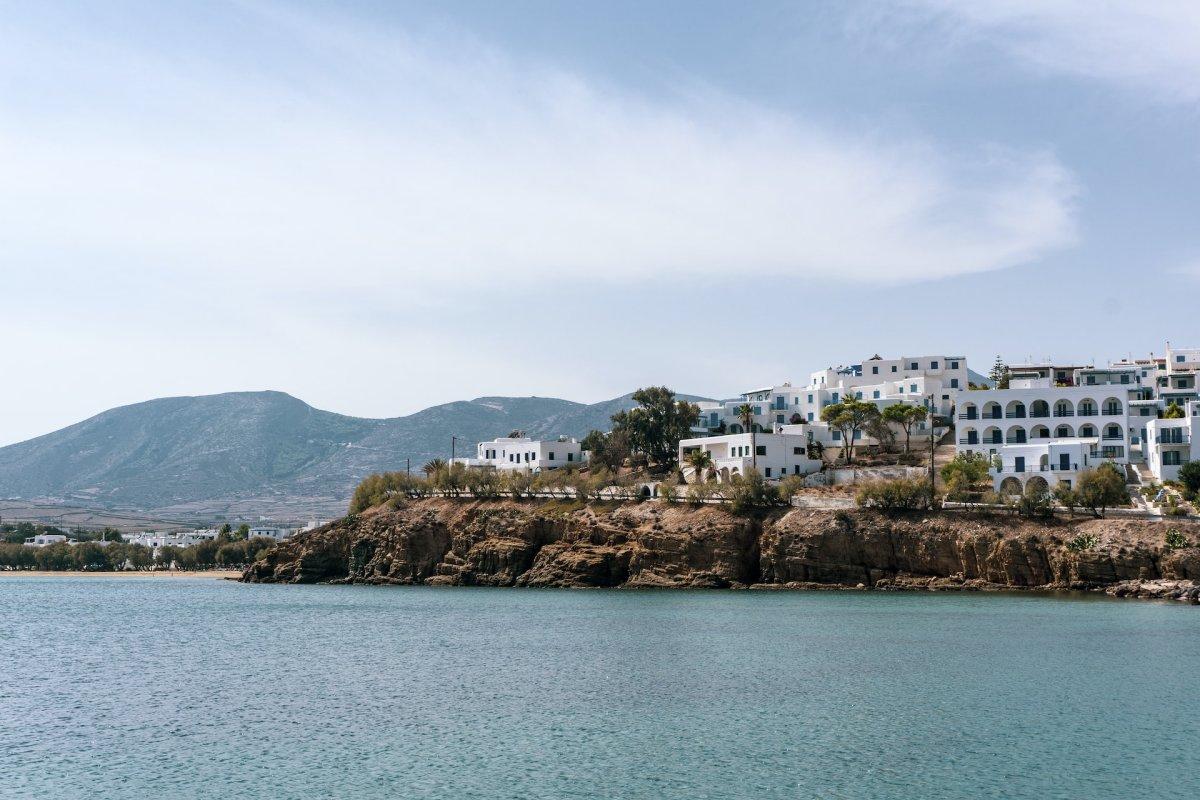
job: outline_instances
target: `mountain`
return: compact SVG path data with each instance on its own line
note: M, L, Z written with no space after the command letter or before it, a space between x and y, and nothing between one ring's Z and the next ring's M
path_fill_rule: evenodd
M317 409L286 393L269 391L158 399L113 409L53 433L0 449L0 498L59 502L192 515L223 513L229 510L297 509L297 513L340 513L357 482L370 472L403 469L407 457L415 471L430 458L450 456L451 436L458 436L458 454L473 454L475 443L522 429L532 436L583 436L592 429L608 429L611 414L635 406L630 394L592 405L554 398L485 397L435 406L408 416L386 419L355 418Z

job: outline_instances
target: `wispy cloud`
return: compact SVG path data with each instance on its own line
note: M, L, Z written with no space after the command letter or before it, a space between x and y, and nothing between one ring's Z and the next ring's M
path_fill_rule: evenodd
M10 259L39 265L38 275L66 275L80 264L182 280L262 285L365 286L392 293L459 286L734 275L899 283L990 270L1025 262L1072 242L1074 181L1052 153L1007 150L983 142L974 150L949 152L930 141L891 138L886 131L849 132L693 87L664 102L499 51L466 37L415 38L396 30L367 29L350 20L299 16L270 6L223 7L237 28L214 54L168 36L132 35L118 24L58 29L52 41L36 22L9 20L0 68L21 91L0 100L0 235Z
M1164 101L1194 103L1200 100L1200 6L1193 0L970 0L899 0L892 6L934 19L956 34L993 41L1021 62L1036 69L1115 83Z

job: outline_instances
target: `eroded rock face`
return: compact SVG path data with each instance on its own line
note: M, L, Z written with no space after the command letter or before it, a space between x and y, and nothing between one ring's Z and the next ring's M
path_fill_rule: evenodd
M344 519L280 544L245 572L244 580L270 582L321 582L560 587L852 587L894 589L1095 588L1167 580L1189 585L1200 578L1200 548L1165 549L1165 524L1156 521L1075 519L1040 522L1014 518L942 513L889 516L867 511L781 510L761 520L737 517L722 508L650 503L624 505L428 499ZM1098 545L1075 552L1066 543L1084 533L1097 536ZM1200 541L1200 525L1180 523L1192 541Z

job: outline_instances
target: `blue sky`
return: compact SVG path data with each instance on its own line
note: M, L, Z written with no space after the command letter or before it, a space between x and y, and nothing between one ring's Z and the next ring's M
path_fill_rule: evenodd
M651 382L721 397L866 356L956 351L983 371L994 356L1100 360L1200 341L1193 331L1200 266L1200 7L1193 3L1060 0L759 3L346 2L0 3L0 297L4 310L0 444L42 434L113 406L159 396L275 388L340 413L385 417L480 394L549 395L596 402Z

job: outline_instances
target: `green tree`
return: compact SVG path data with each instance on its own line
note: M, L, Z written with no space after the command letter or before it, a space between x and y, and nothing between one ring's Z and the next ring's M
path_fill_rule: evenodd
M905 435L904 453L910 452L911 433L914 426L927 420L929 415L928 410L925 406L905 403L897 403L884 408L880 416L889 423L900 426Z
M675 393L667 387L658 386L642 388L632 394L632 399L639 405L631 410L619 412L612 417L613 427L612 435L627 435L631 449L645 454L650 464L661 469L669 469L675 464L678 442L691 434L691 428L700 415L699 407L692 403L675 399Z
M992 461L983 453L968 452L957 453L954 458L942 466L940 474L952 499L961 499L965 493L973 491L987 480Z
M686 454L685 459L689 466L693 467L695 479L693 483L703 483L705 480L705 472L712 469L713 465L713 461L711 455L708 451L701 449L695 449Z
M239 525L236 531L236 538L239 540L245 540L249 538L250 526L244 523Z
M996 389L1005 389L1009 388L1010 382L1010 368L998 354L989 373L989 377Z
M754 417L754 409L750 404L744 403L737 408L736 412L743 426L744 430L750 434L751 440L752 467L757 469L757 450Z
M1185 417L1185 413L1183 408L1178 403L1171 401L1164 410L1162 418L1167 419L1181 419Z
M439 458L434 458L421 467L427 477L431 478L446 466L446 460Z
M845 455L846 463L853 463L854 449L854 442L859 432L865 428L867 424L880 415L878 407L872 403L849 398L838 403L831 404L821 409L821 419L840 434Z
M1103 517L1108 507L1122 504L1129 499L1123 475L1112 463L1105 463L1094 469L1087 469L1081 472L1078 478L1076 491L1080 505L1091 510L1094 516Z
M593 430L584 439L581 444L582 449L589 452L589 464L595 467L603 466L613 473L617 473L630 454L629 431L614 431L607 433Z
M1200 492L1200 461L1190 461L1180 468L1178 475L1179 480L1183 483L1190 498Z

